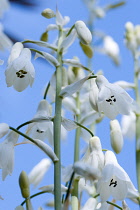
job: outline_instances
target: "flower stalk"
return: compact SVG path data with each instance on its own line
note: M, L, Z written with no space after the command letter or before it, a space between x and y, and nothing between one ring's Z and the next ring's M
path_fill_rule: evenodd
M137 175L138 189L140 193L140 143L139 145L140 139L140 117L137 113L136 116L136 163ZM139 107L140 103L139 87L139 80L138 75L139 77L138 70L139 66L138 59L138 58L135 54L134 56L134 78L135 90L134 88L135 93L136 101Z
M54 151L56 155L57 155L59 160L58 162L54 164L54 191L55 209L57 210L61 210L61 146L60 142L61 136L61 116L62 98L58 95L60 95L62 83L61 79L62 77L61 73L62 71L62 53L59 49L59 47L58 45L57 59L60 64L56 69L56 91L55 104L55 108L54 125ZM59 37L60 38L62 34L62 30L60 29L59 33ZM60 42L60 39L59 39L58 44L59 46Z

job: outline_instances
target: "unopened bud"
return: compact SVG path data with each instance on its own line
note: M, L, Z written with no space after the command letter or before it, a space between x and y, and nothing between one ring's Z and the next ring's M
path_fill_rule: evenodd
M117 121L119 120L114 120L110 121L110 130L111 144L113 149L117 154L121 152L123 145L123 137L119 122Z
M48 8L44 10L43 10L41 14L43 16L49 19L55 17L55 15L54 11L49 8Z
M92 48L88 45L86 45L81 42L80 41L80 45L83 51L88 58L92 58L93 56L93 52Z
M48 34L49 33L45 32L41 35L40 40L46 42L48 41Z
M25 171L22 171L19 177L19 183L22 195L24 198L28 198L30 196L29 181L28 177Z
M88 44L92 41L92 35L90 31L87 27L83 21L76 21L75 26L76 31L80 40L82 43L87 45Z

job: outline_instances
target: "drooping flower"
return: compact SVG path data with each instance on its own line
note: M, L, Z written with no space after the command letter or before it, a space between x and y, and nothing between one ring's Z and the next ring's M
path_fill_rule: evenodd
M113 152L111 151L107 151L105 154L105 165L102 172L102 176L100 180L98 181L97 186L97 192L100 194L101 202L104 202L109 199L110 195L111 196L116 200L124 200L126 197L131 198L135 198L139 196L139 194L138 192L132 183L128 175L123 168L119 165L115 156Z
M131 110L133 101L134 101L124 89L117 85L112 84L102 75L98 75L96 79L96 83L99 90L98 97L96 97L97 99L97 105L98 111L100 114L103 113L109 118L112 120L119 114L129 115L129 114ZM93 90L93 95L94 93L94 88ZM91 98L90 102L92 100Z
M32 63L31 62L31 51L27 48L23 48L23 47L22 43L18 42L14 44L12 48L11 53L8 60L8 64L7 68L5 72L6 78L6 82L8 87L13 86L16 90L20 92L24 90L29 84L31 87L34 81L35 74L35 70Z
M110 121L110 132L111 144L113 149L116 153L120 153L122 149L123 145L123 137L120 125L118 121L118 120L115 119L115 120Z
M18 139L18 134L12 131L11 131L6 138L1 144L0 142L0 167L2 170L2 179L4 180L8 174L11 175L13 170L14 164L14 146L16 143Z
M35 186L35 187L40 183L43 178L45 174L48 170L51 164L51 163L50 159L45 158L41 160L31 171L28 176L29 178L29 182Z
M3 26L0 22L0 50L3 50L8 49L8 50L12 47L13 43L12 42L9 38L3 31ZM0 9L1 11L1 7L0 5Z
M87 163L92 167L93 167L98 170L99 170L100 174L101 173L104 166L104 155L102 151L102 148L100 140L97 136L93 136L95 137L90 138L89 142L89 146L85 154L82 159L83 162Z
M52 117L50 117L51 115L51 107L49 103L45 100L41 100L38 107L37 112L34 117L33 120L42 119L46 119L44 120L39 120L30 124L27 129L26 133L31 136L35 139L39 139L45 141L43 140L48 139L49 143L52 145L53 145L53 122L51 120ZM64 139L66 134L66 130L61 126L61 131L62 139Z

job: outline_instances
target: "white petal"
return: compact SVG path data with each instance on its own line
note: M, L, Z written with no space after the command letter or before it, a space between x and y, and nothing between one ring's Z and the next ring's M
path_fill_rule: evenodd
M75 40L77 36L76 32L74 29L70 34L70 35L65 38L62 42L60 46L60 48L66 49L72 45Z
M65 97L71 95L80 90L85 81L89 79L88 78L91 76L89 74L88 76L74 83L72 83L72 84L67 86L61 90L60 95L61 97Z
M55 154L50 146L38 139L34 139L35 142L34 143L42 150L51 158L53 162L57 162L58 160L57 156Z
M64 59L63 62L65 64L76 67L82 68L88 70L89 70L89 69L81 64L78 60L74 59Z
M25 40L25 42L29 43L27 42L35 44L39 46L49 48L53 50L57 50L56 46L48 43L46 42L40 41L28 40L29 39ZM55 24L55 26L56 26L56 25Z
M97 204L97 200L96 199L91 197L91 198L88 199L84 206L84 208L83 206L81 210L91 210L95 209Z
M62 122L62 126L67 130L70 131L77 128L78 126L76 123L69 119L63 118L62 117L62 121L60 122Z
M60 65L56 58L50 54L42 51L39 51L43 54L42 55L38 53L35 54L35 59L39 57L41 57L45 59L51 64L56 67Z
M8 59L8 64L9 64L14 60L19 57L20 54L23 48L23 44L20 42L16 42L13 46L11 52L11 53Z
M8 133L9 129L9 125L5 123L0 123L0 138L1 138Z

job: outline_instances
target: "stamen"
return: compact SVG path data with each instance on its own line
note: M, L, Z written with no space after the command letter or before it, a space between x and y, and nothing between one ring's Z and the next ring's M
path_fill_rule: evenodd
M111 179L110 184L109 186L114 185L113 187L116 187L117 185L117 181L114 181L113 183L113 179Z
M38 133L42 133L45 132L38 129L36 130Z
M27 74L27 72L23 70L18 70L20 71L16 72L17 77L22 78L26 77L25 76L25 74Z

